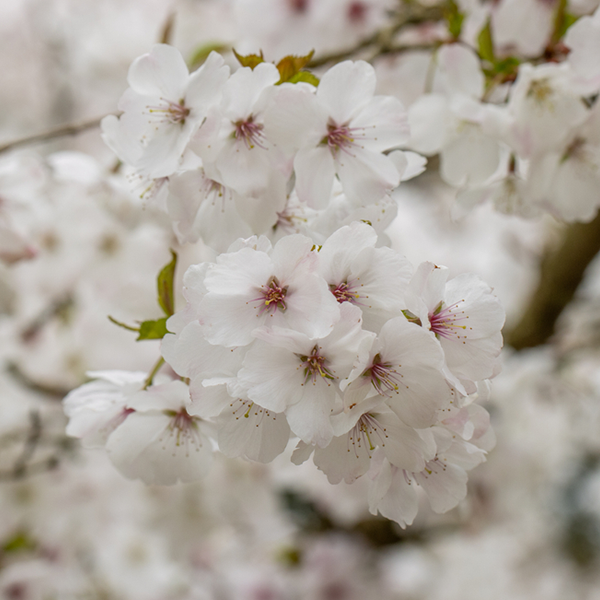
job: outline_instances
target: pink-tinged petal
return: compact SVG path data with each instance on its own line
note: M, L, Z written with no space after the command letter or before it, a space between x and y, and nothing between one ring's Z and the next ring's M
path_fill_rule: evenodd
M212 418L218 416L234 400L228 391L227 383L231 378L224 377L208 379L194 378L190 383L190 403L186 406L189 414L203 418Z
M409 292L410 298L408 304L408 309L421 318L426 318L426 315L419 314L419 308L421 305L417 300L421 300L429 313L433 312L444 297L444 292L449 270L444 266L438 266L431 262L425 262L420 264L409 284Z
M443 45L439 50L436 57L438 69L434 80L433 89L448 94L460 94L479 99L484 92L485 78L481 69L481 61L475 52L468 46L457 43Z
M202 326L195 321L190 323L177 335L166 334L162 341L161 353L169 365L182 377L234 376L241 365L243 357L243 352L241 348L232 349L213 345L208 342L202 332Z
M275 84L281 76L274 64L265 62L260 64L252 70L248 67L238 69L230 78L223 90L223 97L222 106L227 117L233 121L247 118L255 109L255 105L260 99L264 91Z
M271 102L264 114L264 129L266 137L282 150L292 154L302 147L311 147L317 145L327 133L328 114L318 101L315 94L294 85L287 86L284 84L277 89L271 98Z
M343 480L347 483L352 483L368 471L371 461L371 452L368 445L354 439L351 433L339 437L335 437L326 448L316 448L314 458L314 462L317 467L326 474L330 484L338 484Z
M139 94L150 96L157 96L176 102L184 98L189 75L188 69L180 52L174 47L164 44L156 44L151 52L136 59L130 67L128 75L128 84Z
M403 470L395 468L385 461L379 474L370 487L369 492L369 508L371 513L376 514L378 510L381 515L396 522L404 529L407 525L411 525L418 511L418 498L415 484L408 480Z
M150 139L141 156L133 166L141 170L152 178L166 177L172 174L179 168L183 153L192 134L194 123L188 122L184 124L164 124L160 126L160 132Z
M309 380L303 384L303 392L301 401L291 405L285 410L288 423L293 433L306 443L323 447L327 446L333 438L333 430L330 417L336 396L335 384L323 379L314 381Z
M396 98L389 96L376 96L360 111L350 123L350 128L356 135L356 143L373 152L382 152L388 149L403 145L408 140L410 135L407 112L401 102Z
M416 481L425 491L432 509L435 513L444 513L453 508L463 499L466 497L467 489L467 474L463 469L453 464L444 463L439 460L428 463L427 468L423 471L414 475Z
M296 192L300 201L306 203L309 207L319 209L326 208L330 200L335 174L334 158L326 144L315 148L300 150L294 159L294 167L296 175Z
M239 382L248 389L247 397L267 409L279 413L284 411L288 405L297 403L303 398L305 377L300 358L292 352L284 351L279 347L257 342L249 351L244 361L244 366L238 374Z
M106 116L101 122L102 138L109 148L124 162L128 164L136 164L142 155L143 151L143 147L138 141L137 136L132 135L132 131L137 131L141 128L136 124L132 127L128 127L128 115L124 114L120 119L113 115ZM134 115L134 121L139 120L139 115Z
M150 413L146 414L132 413L112 434L107 443L107 451L112 462L129 479L140 479L148 484L169 485L175 484L179 480L185 482L200 479L209 471L212 460L212 452L209 440L197 430L183 433L176 427L171 427L171 419L163 414Z
M457 187L462 186L471 186L480 184L487 180L498 168L500 161L500 146L497 140L484 134L480 125L464 122L459 125L459 129L455 136L441 149L441 159L440 174L446 182Z
M226 456L233 457L244 456L248 459L263 463L269 463L285 450L290 437L290 429L284 415L269 411L252 402L238 399L234 401L218 416L217 423L219 448Z
M382 431L378 445L392 465L412 472L424 470L426 461L433 459L436 451L435 443L432 435L428 430L418 431L411 427L406 426L392 411L373 414L373 418L378 422L380 431Z
M378 201L400 184L400 176L394 164L387 156L353 147L346 152L340 150L335 158L336 169L346 195L350 201L359 204L366 204Z
M185 105L193 111L199 111L203 113L209 105L217 102L220 98L222 88L229 76L229 67L225 65L223 57L215 52L211 52L203 65L197 70L191 74L185 96Z
M225 346L229 348L248 345L253 341L252 331L263 325L265 318L269 316L266 312L261 316L257 307L257 302L251 302L252 296L214 294L210 293L204 297L200 306L200 312L202 324L202 331L206 339L212 344ZM260 296L260 288L256 286L256 297Z
M402 181L407 181L423 173L426 169L427 159L423 156L414 152L397 150L388 154L388 158L390 158L396 167Z
M272 262L269 256L264 252L255 250L251 248L243 248L238 251L220 255L217 259L217 263L208 268L204 283L208 292L225 295L241 295L253 294L256 288L265 283L272 274Z
M327 109L334 122L338 125L347 124L371 100L375 92L376 76L373 67L364 61L346 61L336 65L327 71L322 77L316 93L319 100Z
M408 119L410 130L410 139L407 144L410 149L429 156L437 153L442 147L446 138L448 125L453 118L449 111L447 98L439 94L427 94L422 96L410 106Z

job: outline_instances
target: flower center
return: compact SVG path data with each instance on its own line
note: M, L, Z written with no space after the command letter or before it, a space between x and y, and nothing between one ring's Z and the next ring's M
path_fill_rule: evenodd
M381 426L376 417L368 413L363 414L354 427L349 433L349 441L352 445L356 456L358 457L358 452L364 447L370 459L371 453L377 446L385 447L385 441L388 436L386 432L386 428Z
M168 100L164 98L160 98L161 104L147 107L149 114L158 118L160 122L165 122L175 124L179 123L184 124L186 119L190 113L190 109L186 107L184 99L180 99L178 103Z
M261 302L258 316L263 314L265 312L269 312L272 314L278 309L282 311L285 311L287 307L285 299L287 294L288 288L287 286L282 286L276 277L274 276L269 279L266 286L261 286L261 296L253 300Z
M380 354L376 354L373 359L372 366L363 373L362 377L369 377L373 386L381 396L388 396L393 392L397 393L403 376L394 369L390 363L382 362Z
M447 339L455 337L460 340L461 338L466 339L466 337L459 334L467 329L467 325L458 324L457 321L462 321L469 318L463 311L459 310L459 305L465 300L462 300L444 308L442 301L433 313L429 315L430 325L430 330L440 337Z
M183 407L178 411L168 410L164 411L167 416L171 417L167 430L169 431L171 436L175 435L175 442L178 447L185 443L188 452L190 444L198 451L202 444L200 439L198 426L197 422L199 421L198 417L191 416Z
M235 127L235 130L233 134L236 140L243 141L248 149L252 149L256 146L266 150L264 133L263 132L264 125L254 122L254 116L250 115L246 120L241 120L234 123Z
M312 350L310 355L299 355L301 362L301 366L304 366L305 384L311 379L314 385L319 377L331 380L335 379L335 377L331 371L325 366L327 359L319 354L319 348L316 344Z
M335 297L339 303L350 302L354 304L358 304L357 300L361 297L353 288L353 285L346 282L342 282L336 286L332 284L329 286L332 293Z
M335 156L340 150L348 152L351 147L356 146L354 132L362 128L350 128L346 125L342 125L340 126L331 121L327 125L328 134L321 140L321 144L327 144L332 154Z

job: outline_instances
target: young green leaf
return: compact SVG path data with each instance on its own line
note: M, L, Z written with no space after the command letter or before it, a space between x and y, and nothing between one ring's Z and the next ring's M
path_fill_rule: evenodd
M489 19L485 26L481 31L478 37L478 50L481 58L495 65L495 58L493 42L490 21Z
M170 316L174 314L174 300L173 283L177 259L177 254L171 250L172 258L171 262L164 267L160 272L157 279L158 303L166 315Z
M261 51L260 55L252 54L244 56L239 54L233 48L233 53L240 64L244 67L249 67L253 70L258 64L265 62Z
M165 334L169 333L166 327L167 318L165 317L160 319L145 321L140 324L139 335L136 341L151 339L162 339Z

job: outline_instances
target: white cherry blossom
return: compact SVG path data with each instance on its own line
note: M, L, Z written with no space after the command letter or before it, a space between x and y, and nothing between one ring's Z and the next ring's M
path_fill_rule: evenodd
M120 117L108 116L102 122L104 140L124 162L142 171L152 178L168 176L176 171L188 143L206 116L209 107L219 100L222 87L229 75L229 69L221 56L213 52L202 66L190 75L184 60L178 50L165 44L156 44L150 53L139 57L130 67L128 78L129 88L119 101L119 109L124 112Z

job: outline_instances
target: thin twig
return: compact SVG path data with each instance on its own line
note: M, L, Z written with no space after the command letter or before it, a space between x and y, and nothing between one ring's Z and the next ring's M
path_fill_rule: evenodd
M165 362L164 358L160 357L149 374L144 383L143 389L147 389L152 383L155 376L158 372Z
M23 137L0 145L0 153L8 151L24 145L47 142L58 138L78 134L85 131L99 127L103 117L105 116L77 123L66 124L44 132Z
M427 7L411 4L405 4L399 12L394 22L389 26L378 31L371 36L361 41L350 49L321 56L314 59L306 66L310 69L347 59L355 55L361 51L375 46L373 57L387 53L393 48L392 43L394 36L405 27L433 21L438 21L444 17L444 6L433 6ZM407 51L411 49L421 49L416 45L412 47L406 46L397 46L397 51Z
M21 453L15 462L12 471L14 479L22 478L26 473L29 460L33 457L41 437L42 432L42 428L40 416L38 412L34 410L29 413L30 427L28 435Z

